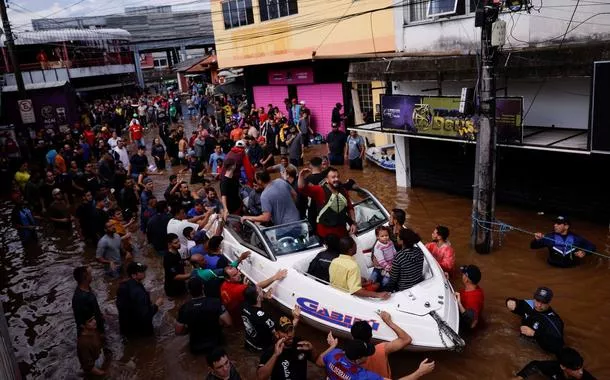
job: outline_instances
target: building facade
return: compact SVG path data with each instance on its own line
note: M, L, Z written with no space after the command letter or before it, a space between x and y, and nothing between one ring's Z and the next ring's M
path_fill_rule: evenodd
M610 163L608 151L593 150L595 135L590 126L595 62L610 60L610 16L604 3L582 3L569 0L551 0L538 4L524 3L521 10L512 12L504 7L498 18L506 23L505 43L497 50L496 81L496 104L504 98L521 100L521 112L515 117L520 133L514 141L500 141L497 152L497 199L541 211L567 212L605 221L610 210L610 203L597 182L595 173ZM398 186L427 186L465 195L472 194L474 181L475 141L457 135L452 129L453 136L446 135L447 124L433 132L434 123L446 114L469 118L457 108L463 88L474 90L472 115L475 119L480 61L481 28L475 27L476 10L486 2L475 0L411 0L393 9L396 26L396 52L379 59L351 63L348 77L352 85L365 84L375 80L381 81L386 94L404 95L407 103L413 99L433 107L430 122L431 128L422 132L419 127L403 133L385 130L381 125L382 115L376 114L375 121L356 129L373 132L377 138L394 141L397 149L396 176ZM578 181L552 175L555 170L578 171ZM445 105L453 102L455 109ZM496 113L497 121L504 117Z
M210 2L219 68L244 68L244 78L248 93L257 107L273 104L282 110L286 99L305 101L312 114L312 125L315 131L324 135L330 130L330 116L336 103L346 104L345 112L353 116L351 87L347 82L347 72L350 61L364 59L367 55L394 51L396 43L392 4L391 0L340 0L329 3L320 1L292 0L269 1L265 0L218 0Z

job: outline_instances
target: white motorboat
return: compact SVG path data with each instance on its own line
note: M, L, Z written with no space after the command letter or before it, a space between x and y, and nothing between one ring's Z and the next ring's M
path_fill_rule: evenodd
M434 258L422 243L417 243L425 254L424 280L410 289L395 293L387 300L357 297L331 286L307 273L309 264L317 253L325 249L307 221L303 221L265 228L248 221L241 223L238 217L230 216L224 230L224 254L232 261L248 249L253 253L240 266L240 270L253 282L258 282L271 276L281 269L288 269L288 276L283 280L273 284L273 298L286 312L298 304L304 322L324 331L332 330L334 334L345 337L349 335L352 324L358 320L369 321L373 329L373 338L377 341L390 341L396 338L395 333L381 321L378 313L381 309L390 312L394 321L412 336L412 343L407 349L421 351L459 349L465 344L457 334L459 327L459 312L452 287ZM377 199L365 189L353 195L358 229L355 239L358 247L356 258L365 276L372 271L371 249L375 241L375 227L389 223L389 214Z
M388 170L395 171L395 144L389 144L377 147L376 146L367 148L365 154L367 159L372 162L383 168Z

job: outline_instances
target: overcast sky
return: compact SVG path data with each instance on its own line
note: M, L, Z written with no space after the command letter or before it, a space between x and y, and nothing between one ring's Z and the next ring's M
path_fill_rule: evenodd
M209 0L53 0L8 0L9 9L8 13L11 24L15 32L27 30L32 30L31 19L42 18L55 18L79 16L87 16L111 14L123 13L125 7L149 6L158 5L173 5L172 10L194 10L209 9Z

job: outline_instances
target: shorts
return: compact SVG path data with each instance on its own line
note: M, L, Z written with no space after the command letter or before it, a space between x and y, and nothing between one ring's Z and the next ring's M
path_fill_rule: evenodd
M344 157L341 155L333 155L332 153L328 155L329 163L332 165L343 165L344 163Z
M355 169L362 170L363 168L363 163L361 158L358 158L354 159L350 159L349 161L349 165L350 169Z

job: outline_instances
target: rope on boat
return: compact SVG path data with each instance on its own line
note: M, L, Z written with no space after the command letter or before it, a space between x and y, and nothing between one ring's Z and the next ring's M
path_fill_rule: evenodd
M430 314L437 324L439 329L439 335L442 343L446 348L450 348L445 339L445 335L453 344L451 350L461 352L465 346L465 342L459 335L459 334L452 329L435 311L431 311Z
M492 221L487 221L479 219L473 216L473 222L475 222L479 228L492 232L499 233L500 239L500 245L502 240L503 235L508 232L515 231L523 233L528 235L535 236L535 233L519 227L513 226L498 220ZM610 256L594 251L589 250L576 246L577 245L566 244L566 248L570 250L575 249L607 259L610 259ZM554 242L554 239L545 236L541 239L548 240Z

